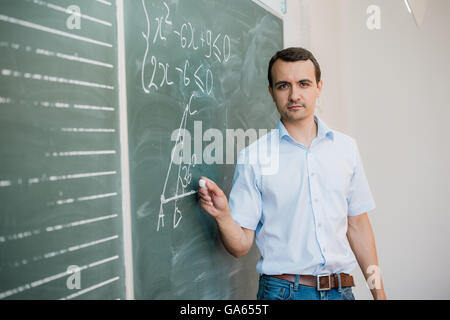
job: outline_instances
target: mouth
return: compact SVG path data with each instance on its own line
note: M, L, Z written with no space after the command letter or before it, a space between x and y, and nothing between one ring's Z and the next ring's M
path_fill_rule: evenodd
M302 106L303 105L291 105L293 106L289 106L288 109L292 111L299 110L306 107Z

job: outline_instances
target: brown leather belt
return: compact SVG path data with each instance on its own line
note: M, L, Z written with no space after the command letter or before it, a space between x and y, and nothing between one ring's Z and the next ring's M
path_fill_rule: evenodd
M307 286L314 287L319 291L327 291L331 289L335 289L339 288L339 282L337 274L331 274L327 275L321 275L317 276L309 275L300 275L299 280L299 284ZM341 287L353 287L355 284L352 276L344 273L340 273L341 279ZM273 277L285 280L295 283L296 275L292 274L284 274L280 275L267 275Z

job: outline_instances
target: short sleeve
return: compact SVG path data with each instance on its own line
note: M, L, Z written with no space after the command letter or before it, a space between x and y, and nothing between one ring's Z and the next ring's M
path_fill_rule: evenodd
M347 200L348 202L348 216L356 216L375 209L375 203L368 183L362 163L358 148L355 141L354 153L355 159L354 172L350 184L349 192Z
M237 166L236 164L233 180L232 187L229 198L229 205L232 218L242 227L253 230L255 231L260 220L262 212L261 195L260 188L258 187L259 175L255 166L241 160L244 154L241 152L238 157Z

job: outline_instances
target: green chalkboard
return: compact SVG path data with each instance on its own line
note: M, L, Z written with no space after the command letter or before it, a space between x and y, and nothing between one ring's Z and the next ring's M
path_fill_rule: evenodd
M270 129L276 127L278 115L267 90L267 68L270 57L283 46L282 21L251 0L180 0L125 1L126 72L132 227L134 286L136 299L255 299L257 289L257 275L255 269L258 253L255 247L247 257L237 260L228 254L221 243L215 222L198 206L195 193L199 176L205 175L214 180L229 194L235 166L226 157L236 160L237 144L232 157L225 147L233 143L225 140L227 130L258 128ZM214 162L203 157L213 141L223 146L223 154L211 152ZM175 160L176 155L188 160L181 163ZM184 147L191 145L191 154Z
M47 1L15 0L1 0L0 5L0 299L125 299L124 259L123 254L119 122L117 62L117 37L116 6L114 1L69 0ZM82 15L80 19L65 10L73 4L77 5Z
M221 243L215 221L201 210L196 200L197 180L202 175L210 177L228 194L231 187L236 156L242 145L226 138L238 130L275 128L278 116L267 90L266 71L269 57L282 47L282 21L251 0L143 0L137 1L91 0L1 0L0 5L0 299L127 299L125 287L133 288L136 299L254 299L257 287L256 262L259 254L255 248L245 258L238 260L228 254ZM119 26L124 22L126 71L119 68ZM125 257L124 222L131 216L132 257ZM128 165L130 173L130 190L123 188L121 168ZM127 112L128 132L120 132L120 115ZM123 211L122 200L130 195L132 212ZM126 266L132 268L134 283L125 282ZM129 164L120 162L124 152L129 154ZM119 93L126 94L126 104L119 104ZM188 161L175 162L176 153ZM192 155L184 149L191 143Z

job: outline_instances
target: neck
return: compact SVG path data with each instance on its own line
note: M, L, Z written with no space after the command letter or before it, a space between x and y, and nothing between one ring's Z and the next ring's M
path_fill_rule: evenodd
M291 121L284 119L280 119L291 137L297 142L309 148L311 143L317 135L318 128L313 116L303 119L295 121Z

